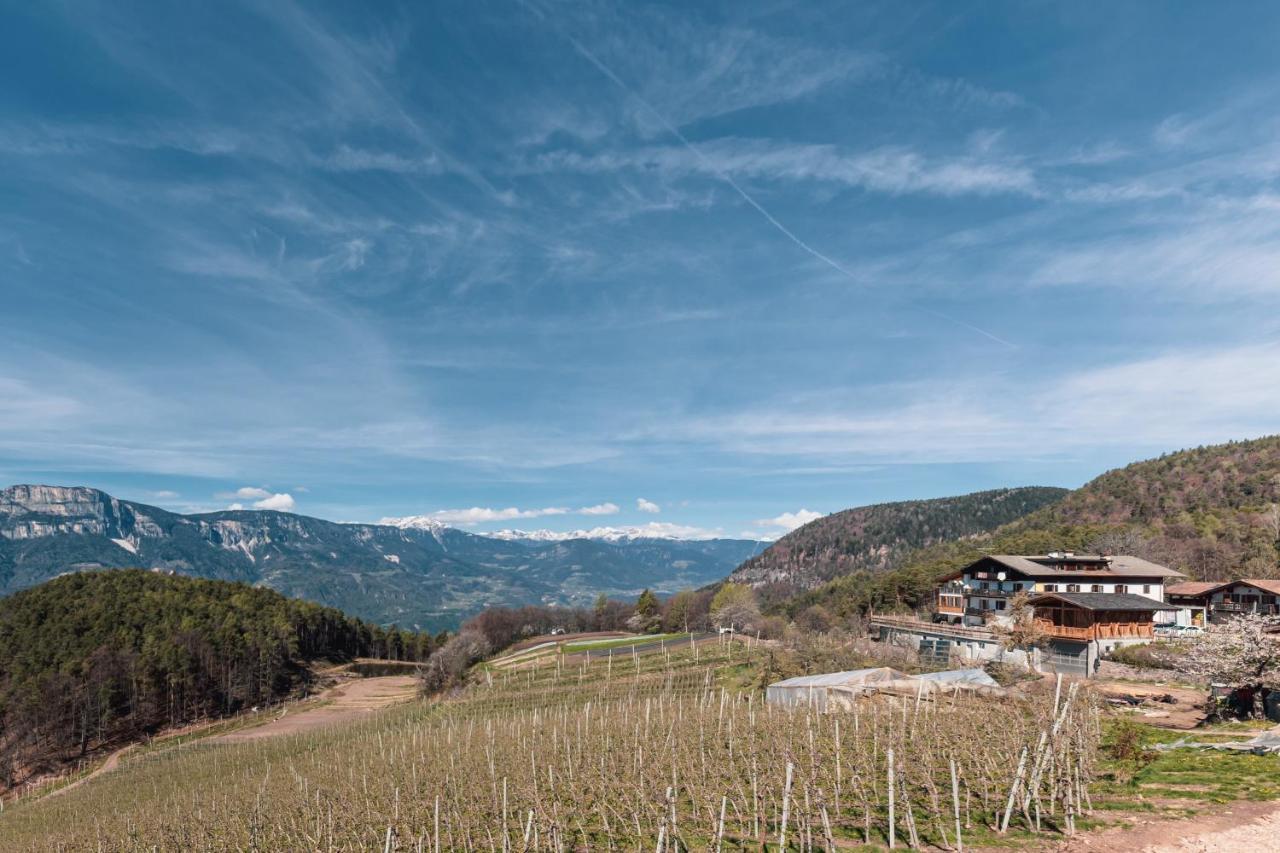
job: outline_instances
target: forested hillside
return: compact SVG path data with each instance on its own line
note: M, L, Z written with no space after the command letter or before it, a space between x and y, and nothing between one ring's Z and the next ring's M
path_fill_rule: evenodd
M205 580L137 570L74 573L0 600L0 781L6 786L102 745L131 739L146 732L275 700L288 695L309 678L305 663L316 659L343 660L362 654L422 659L432 650L429 636L384 630L331 609L239 583Z
M1192 579L1217 580L1235 577L1275 577L1280 575L1280 436L1179 451L1107 472L1056 503L988 534L936 544L910 553L888 573L852 572L782 605L794 614L816 605L836 614L916 605L928 599L937 577L986 553L1044 553L1055 548L1132 554L1183 571Z
M923 546L985 533L1060 500L1068 491L1062 488L1028 487L993 490L946 498L878 504L841 511L810 522L778 540L761 554L746 561L730 575L730 580L765 588L773 597L808 589L840 576L862 571L875 572L899 566L906 555Z

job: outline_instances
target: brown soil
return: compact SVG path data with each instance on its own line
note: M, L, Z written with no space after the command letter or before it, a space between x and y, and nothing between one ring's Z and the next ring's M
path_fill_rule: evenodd
M416 695L418 680L411 676L385 676L348 680L320 694L318 700L324 704L292 712L287 706L280 715L262 725L233 732L213 739L214 742L239 742L306 732L336 724L349 722L391 705L410 700Z
M1126 698L1133 697L1142 700L1141 704L1134 707L1132 714L1134 720L1162 728L1180 730L1190 730L1200 725L1207 718L1204 709L1208 691L1160 684L1140 684L1099 679L1090 684L1104 697ZM1176 701L1170 704L1159 700L1167 695ZM1125 714L1125 706L1114 706L1120 714Z

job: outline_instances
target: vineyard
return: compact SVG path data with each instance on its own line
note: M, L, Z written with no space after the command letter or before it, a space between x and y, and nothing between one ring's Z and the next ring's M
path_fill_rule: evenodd
M1087 694L1069 688L1037 698L1005 702L973 697L867 699L855 712L829 715L784 711L764 703L751 685L764 656L739 641L670 644L640 656L620 647L590 657L550 655L519 669L483 669L466 689L447 701L398 707L348 728L249 743L188 746L147 755L67 796L12 806L0 819L0 849L79 850L555 850L837 849L869 845L958 848L1002 833L1072 832L1075 820L1089 812L1098 730L1098 712Z

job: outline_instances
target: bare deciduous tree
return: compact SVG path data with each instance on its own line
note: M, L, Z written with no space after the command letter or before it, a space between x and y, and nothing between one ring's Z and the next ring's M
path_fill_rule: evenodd
M996 634L1005 650L1020 649L1028 650L1045 645L1049 636L1042 624L1036 620L1034 609L1029 594L1024 591L1016 594L1009 599L1008 612L1008 619L1005 623L993 622L988 627Z

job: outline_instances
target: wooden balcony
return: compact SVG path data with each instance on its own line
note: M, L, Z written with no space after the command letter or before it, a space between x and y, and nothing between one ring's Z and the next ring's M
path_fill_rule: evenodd
M1253 602L1220 602L1210 605L1213 611L1225 613L1257 613L1263 615L1276 615L1280 610L1280 606Z
M1108 639L1142 637L1149 638L1154 636L1154 627L1152 623L1144 622L1101 622L1085 627L1058 625L1043 619L1037 619L1036 623L1051 637L1084 641L1099 639Z
M1094 639L1093 627L1077 627L1057 625L1047 620L1037 619L1035 624L1051 637L1086 641Z

